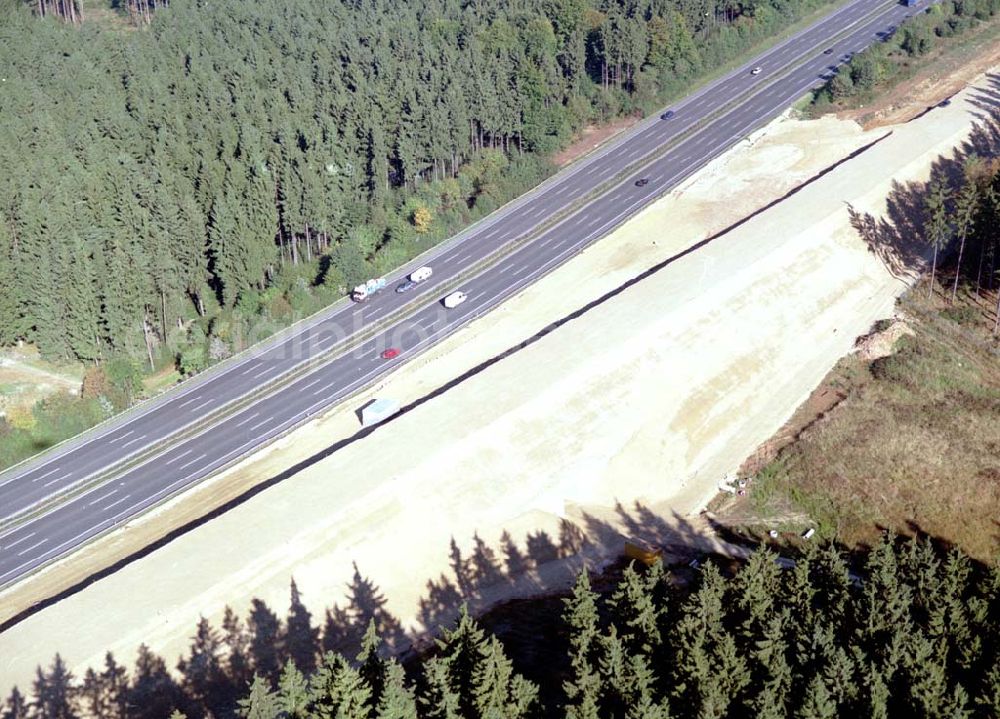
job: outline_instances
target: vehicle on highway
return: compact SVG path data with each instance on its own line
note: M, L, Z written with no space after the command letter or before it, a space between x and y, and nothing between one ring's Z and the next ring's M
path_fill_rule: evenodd
M362 302L379 293L386 287L386 278L378 278L370 279L363 284L356 286L351 293L351 299L356 302Z
M404 293L410 290L418 284L412 280L407 280L397 286L395 290L396 293Z
M467 299L467 295L461 291L456 291L446 296L443 300L444 306L449 309L456 307Z
M669 110L665 112L659 117L663 120L668 120L675 116L675 112L671 110Z
M757 75L761 73L762 69L761 67L757 66L758 67L754 67L751 71L751 75Z
M415 283L419 283L428 279L432 276L433 272L432 268L429 266L423 266L409 274L409 280Z
M642 187L648 184L650 179L646 178L642 178L633 183L638 187Z
M828 48L824 50L823 54L825 55L829 55L833 53L833 48Z
M392 359L397 357L400 353L400 349L392 347L385 349L381 354L382 359Z

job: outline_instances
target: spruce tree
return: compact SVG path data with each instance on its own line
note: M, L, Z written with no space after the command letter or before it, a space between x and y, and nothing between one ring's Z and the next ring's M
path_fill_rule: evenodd
M496 637L492 637L486 642L483 655L473 678L473 689L475 697L475 713L468 718L476 717L482 719L528 719L536 705L538 692L537 688L514 671L512 663L506 656L502 645Z
M369 700L371 693L360 674L341 656L328 652L323 658L320 665L309 681L309 701L308 712L310 716L323 717L350 717L354 719L368 719L371 715Z
M387 664L381 696L374 715L375 719L417 719L417 705L412 692L405 684L405 675L401 666L397 662L393 661Z
M381 658L378 653L381 642L378 635L374 618L369 621L362 643L361 651L357 658L360 675L370 690L369 704L371 708L377 707L381 702L387 679L389 663Z
M270 682L256 674L251 684L249 694L238 702L239 706L239 715L247 719L277 719L281 714L279 701L271 689Z
M277 699L278 708L282 715L290 719L301 719L307 715L307 708L309 704L309 686L306 679L290 659L283 668L278 682Z
M647 657L652 656L662 642L660 627L662 608L656 605L655 584L651 586L630 565L623 570L622 579L609 601L615 625L622 628L622 637L628 647L630 654L641 653Z
M926 241L932 251L932 263L928 297L932 291L937 268L938 255L948 244L951 238L951 224L949 218L947 205L951 198L951 193L944 181L940 178L936 178L930 183L927 197L925 201L925 208L927 216L926 229Z
M423 662L423 687L418 699L421 710L420 715L429 719L466 719L461 710L462 699L453 686L449 674L449 665L435 656Z
M571 678L562 684L566 699L565 719L598 719L599 699L603 691L601 677L597 669L597 659L599 651L599 636L597 599L598 595L592 591L587 570L580 573L574 586L572 596L564 601L563 619L570 632L570 648Z

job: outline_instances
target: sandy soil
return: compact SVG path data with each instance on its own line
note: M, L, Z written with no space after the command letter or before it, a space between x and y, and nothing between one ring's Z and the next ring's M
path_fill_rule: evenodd
M833 118L804 122L778 120L606 239L343 408L295 433L219 479L0 597L6 616L129 553L150 539L300 462L298 471L105 576L13 625L0 636L0 691L13 682L26 686L36 666L60 652L78 676L110 650L127 663L143 641L174 665L201 615L218 622L226 604L244 615L253 597L283 616L293 578L314 618L336 603L361 622L371 610L358 600L361 579L385 598L383 608L413 634L448 617L462 595L479 608L506 596L564 586L581 562L600 563L621 552L623 538L713 546L714 541L692 517L715 492L716 483L775 432L873 320L889 315L903 284L887 272L850 227L845 203L880 216L892 181L926 180L931 162L964 139L972 123L971 105L959 99L905 126L774 206L689 254L684 251L759 209L884 134ZM571 319L500 361L490 364L375 431L323 457L327 447L358 432L355 409L375 396L416 401L564 317ZM660 269L625 287L625 283L659 264Z
M602 126L589 125L582 130L574 141L564 149L552 156L552 162L557 167L563 167L592 151L614 136L631 127L643 119L641 116L630 116Z

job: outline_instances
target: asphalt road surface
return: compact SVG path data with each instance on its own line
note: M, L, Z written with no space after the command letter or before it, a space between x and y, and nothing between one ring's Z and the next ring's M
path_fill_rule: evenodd
M730 74L671 107L670 119L649 118L611 145L585 158L420 260L433 267L434 275L405 294L392 291L416 263L395 276L385 291L365 303L337 306L292 333L216 370L113 424L0 476L0 517L13 527L0 536L0 586L7 585L171 495L191 485L368 384L499 303L608 232L780 112L827 77L853 53L881 39L909 14L926 8L926 0L916 8L865 0L849 3ZM105 473L111 478L29 517L33 507ZM355 347L350 338L360 331L396 313L406 316ZM315 368L275 390L266 386L303 364L326 356ZM233 414L200 428L199 421L236 401L245 405ZM452 289L463 289L469 299L447 311L439 300ZM400 357L382 360L381 350L398 347ZM497 262L483 262L513 244L515 248ZM109 469L133 460L117 474ZM164 452L148 451L163 442ZM184 429L185 436L164 442ZM646 158L656 158L633 172Z

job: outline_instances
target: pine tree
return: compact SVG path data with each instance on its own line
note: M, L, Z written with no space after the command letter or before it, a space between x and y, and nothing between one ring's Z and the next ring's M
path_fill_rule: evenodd
M630 665L629 669L632 685L632 697L625 713L625 719L670 719L669 705L666 698L657 696L656 685L657 674L650 665L646 658L641 655L633 655L629 657Z
M391 661L387 665L384 683L380 699L374 714L375 719L417 719L417 705L412 692L405 684L405 675L401 666L396 661Z
M658 649L662 642L659 626L662 610L656 606L656 599L653 588L629 565L623 571L622 579L609 602L613 610L613 618L617 626L622 627L623 637L630 654L640 653L649 657Z
M598 610L596 601L599 596L592 591L588 575L585 569L579 575L570 598L564 600L565 608L563 618L570 631L570 658L572 670L571 679L562 684L567 700L565 715L567 719L598 719L598 700L602 693L601 677L597 670L597 659L599 648Z
M815 676L808 681L802 702L793 715L802 719L835 719L839 716L836 702L830 695L825 683L821 677Z
M612 624L605 635L599 637L600 655L598 661L598 670L603 691L600 700L600 713L605 716L614 717L622 717L625 711L633 702L629 662L629 658L624 644L618 634L616 626Z
M866 580L863 587L860 634L861 645L880 659L888 675L892 675L901 660L907 636L913 632L912 619L910 612L913 601L912 589L903 582L894 546L895 540L893 536L884 536L868 555L866 563Z
M963 271L962 265L965 254L966 240L973 231L976 212L980 201L978 188L973 181L966 179L956 198L954 217L955 234L959 242L959 252L956 261L956 268L951 297L952 304L956 300L959 281Z
M938 253L945 248L951 239L951 225L948 215L947 205L951 197L951 193L942 179L938 178L930 183L925 205L928 220L925 226L927 243L931 246L933 254L928 297L932 293L937 266Z
M984 677L982 693L976 698L976 704L981 707L986 716L1000 716L1000 663L995 663L989 670L988 674Z
M506 656L502 645L496 637L491 637L487 642L482 660L477 668L473 678L476 712L472 716L484 719L525 719L530 716L537 703L538 690L535 686L514 672L512 663Z
M760 688L750 700L747 713L761 718L768 717L774 719L787 716L793 678L792 667L789 660L789 650L787 636L792 625L790 609L786 609L769 618L758 634L750 639L753 643L751 671L756 675L752 685ZM803 626L796 623L796 627Z
M831 543L820 549L810 563L809 574L813 591L812 596L815 612L824 615L827 621L839 626L848 614L852 599L850 574L843 557L835 545Z
M889 715L890 690L882 671L874 664L866 661L860 648L854 647L856 664L861 668L863 690L859 692L861 699L859 706L864 715L869 716L873 719L887 719Z
M247 719L277 719L281 713L278 699L272 691L269 682L258 675L255 675L250 687L249 695L239 701L239 715Z
M758 636L766 623L770 621L781 586L780 569L775 560L775 555L767 549L759 549L751 555L749 562L741 569L735 580L734 595L735 603L740 615L740 636L746 640Z
M721 695L722 685L713 682L715 654L720 649L728 653L721 643L732 639L726 633L723 623L724 613L725 581L716 566L710 563L705 565L700 575L699 587L689 596L682 609L682 615L675 630L674 641L676 655L674 665L670 668L672 705L691 707L695 713L706 716L714 716L725 707L726 698Z
M374 619L370 619L362 643L361 651L357 658L359 666L358 670L362 678L371 691L369 702L370 708L376 707L381 703L386 683L389 664L379 656L378 651L381 644Z
M350 717L354 719L367 719L371 715L369 700L371 693L360 674L343 657L328 652L323 658L320 665L309 681L309 706L308 713L313 716L328 717Z
M600 639L601 649L599 667L603 693L600 704L602 717L665 717L669 715L666 702L656 691L656 676L645 653L631 653L618 636L617 628L613 623Z
M421 710L421 716L431 719L465 719L460 707L462 699L452 686L448 663L433 657L423 663L423 671L424 685L418 699Z
M22 314L21 284L18 278L17 265L13 248L14 242L9 230L9 222L0 210L0 287L5 288L0 294L0 346L10 345L25 335L28 329Z
M301 719L307 716L307 708L309 704L309 689L308 682L292 661L288 660L283 669L278 683L277 700L277 705L281 714L289 719Z

